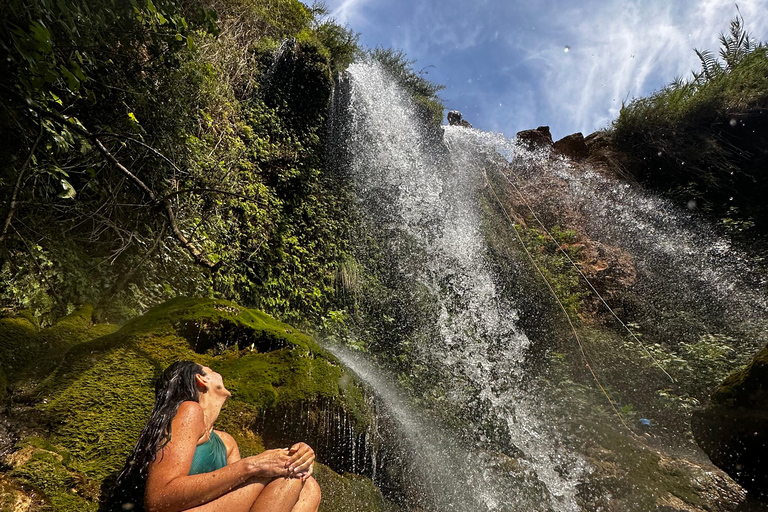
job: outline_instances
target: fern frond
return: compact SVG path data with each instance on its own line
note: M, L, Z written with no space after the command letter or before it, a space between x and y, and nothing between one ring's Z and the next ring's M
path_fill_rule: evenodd
M674 91L684 89L688 84L682 76L678 75L673 79L673 81L668 84L668 88Z
M694 48L694 50L701 62L702 68L702 73L706 80L711 80L724 71L720 62L713 56L711 51L707 50L699 50Z

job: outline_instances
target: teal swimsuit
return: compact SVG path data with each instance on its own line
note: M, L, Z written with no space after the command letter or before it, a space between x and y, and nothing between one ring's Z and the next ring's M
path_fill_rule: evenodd
M226 466L227 462L227 450L222 440L216 433L212 431L208 441L197 446L194 453L189 475L211 472Z

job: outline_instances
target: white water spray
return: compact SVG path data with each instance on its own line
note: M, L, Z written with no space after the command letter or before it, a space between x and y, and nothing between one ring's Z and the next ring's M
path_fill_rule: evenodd
M466 412L477 425L499 424L516 453L487 449L492 440L478 439L475 447L441 442L426 451L428 465L442 465L462 490L461 496L448 497L443 491L431 498L435 510L578 511L576 500L577 484L588 469L579 456L561 447L559 436L536 403L522 388L523 363L530 341L517 325L518 315L514 305L499 292L486 255L487 249L481 233L477 194L484 181L471 165L458 165L420 130L417 113L406 94L393 83L380 68L367 64L353 64L348 70L350 94L348 110L349 136L345 143L351 155L350 169L363 211L374 212L379 230L390 233L395 246L409 244L413 260L399 269L426 289L440 310L431 336L414 345L412 356L431 369L440 382L445 408ZM425 435L422 428L406 421L397 421L413 447ZM386 405L396 410L408 410L401 400ZM367 380L374 378L369 370L360 376Z

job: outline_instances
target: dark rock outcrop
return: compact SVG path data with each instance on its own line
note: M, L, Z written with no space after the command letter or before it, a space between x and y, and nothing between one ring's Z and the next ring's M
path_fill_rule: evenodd
M585 142L584 135L580 132L578 132L564 137L553 144L553 153L565 156L574 160L581 160L589 156L589 150Z
M447 118L449 125L454 126L460 126L468 128L472 128L472 125L470 123L463 119L461 112L453 110L447 113Z
M694 413L692 420L692 431L698 443L716 465L724 470L753 496L762 500L768 499L768 473L765 469L768 458L768 345L758 353L747 367L732 374L715 389L709 406Z
M541 126L533 130L527 130L521 131L516 134L516 139L530 149L547 148L551 147L553 144L553 140L548 126Z

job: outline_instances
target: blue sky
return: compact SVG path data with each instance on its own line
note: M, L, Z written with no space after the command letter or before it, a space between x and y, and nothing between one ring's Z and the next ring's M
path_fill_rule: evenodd
M734 2L722 0L570 0L324 0L333 18L360 33L360 42L367 47L386 46L404 50L410 59L416 60L414 69L428 71L428 78L447 87L440 93L448 109L457 109L477 128L513 136L520 130L548 124L555 139L577 131L587 134L607 126L617 115L623 100L647 95L669 83L676 75L687 76L700 65L692 48L717 50L719 33L728 30L730 20L738 13ZM768 40L768 0L742 0L738 4L749 32L758 40Z

